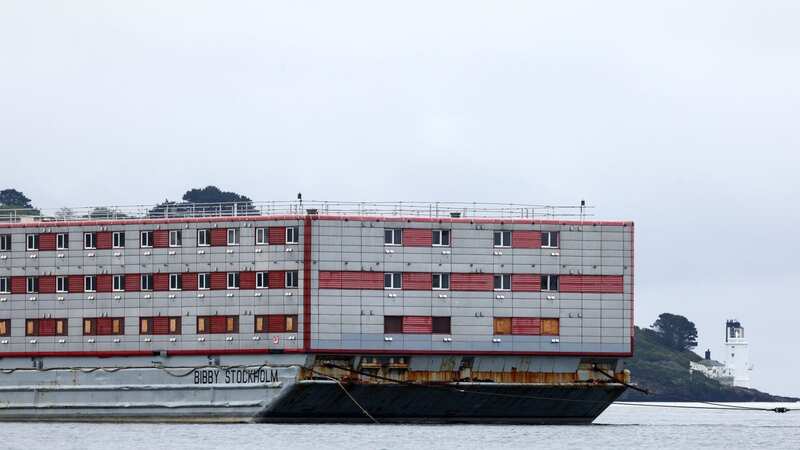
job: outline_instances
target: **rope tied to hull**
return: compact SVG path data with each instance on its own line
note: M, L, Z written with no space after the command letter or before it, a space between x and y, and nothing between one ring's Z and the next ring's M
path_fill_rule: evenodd
M380 424L380 422L371 415L352 395L343 385L340 380L317 371L313 369L308 369L313 373L317 375L335 382L342 390L351 401L375 424Z

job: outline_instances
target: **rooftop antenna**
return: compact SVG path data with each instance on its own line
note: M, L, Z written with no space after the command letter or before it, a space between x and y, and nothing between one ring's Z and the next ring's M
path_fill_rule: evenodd
M580 202L580 218L581 222L583 222L585 217L586 201L587 200L583 199Z
M297 195L297 199L299 202L298 209L298 213L303 210L303 204L302 197L302 193L298 192Z

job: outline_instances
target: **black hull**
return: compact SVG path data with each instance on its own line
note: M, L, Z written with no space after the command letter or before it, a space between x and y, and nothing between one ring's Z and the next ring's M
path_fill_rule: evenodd
M468 383L456 385L421 386L390 384L344 384L347 391L366 411L380 423L420 423L443 424L474 423L487 424L589 424L625 391L625 386L619 384L585 385L552 385ZM254 419L258 422L287 423L368 423L373 422L336 382L315 382L297 383Z

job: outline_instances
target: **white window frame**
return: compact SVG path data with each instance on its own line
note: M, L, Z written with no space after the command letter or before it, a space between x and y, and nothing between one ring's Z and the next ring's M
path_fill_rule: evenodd
M182 246L182 230L169 230L169 247L174 248Z
M112 233L112 248L119 249L125 247L125 231L116 231Z
M559 231L542 231L541 236L542 248L559 248ZM547 240L547 244L543 243ZM545 235L547 237L545 240Z
M60 233L56 234L56 249L59 250L67 250L69 245L69 234L67 233Z
M389 246L402 246L402 229L398 228L384 228L384 245Z
M432 273L432 290L450 290L450 273Z
M268 273L266 272L256 272L255 276L256 282L256 289L264 289L268 288Z
M495 274L493 280L493 291L511 291L511 274ZM495 282L499 279L500 281L500 287L496 287L497 283Z
M153 291L153 276L152 272L147 274L140 274L140 290L143 291ZM145 280L149 281L147 282L148 286L146 288L145 285Z
M55 285L55 289L56 293L67 293L68 291L68 277L66 276L57 276L56 278Z
M285 271L285 288L291 289L299 287L298 271Z
M92 250L96 249L96 232L83 232L83 242L85 250Z
M200 247L205 247L210 246L210 239L209 241L210 234L208 229L198 229L197 232L197 246ZM203 237L201 240L201 236Z
M0 234L0 251L11 251L12 243L10 234Z
M140 232L140 248L152 248L153 246L153 231L151 230L145 230ZM145 241L146 239L147 243L145 245Z
M29 251L38 251L39 249L39 236L36 234L26 234L26 250Z
M124 291L125 285L124 275L118 274L116 274L112 276L112 291L117 292L122 292Z
M240 289L240 272L227 272L227 290L236 290Z
M0 293L10 293L9 278L7 277L0 277Z
M552 274L545 274L541 276L541 290L551 292L549 291L556 292L559 290L559 276ZM552 285L555 284L555 286Z
M237 228L227 228L227 246L236 246L240 245L240 230Z
M263 227L260 227L255 229L255 244L258 245L266 245L268 242L268 234L267 229Z
M294 226L290 226L285 228L285 244L299 244L299 227Z
M402 272L384 272L384 290L398 290L402 289Z
M198 273L198 290L209 290L210 288L210 273Z
M172 291L178 291L182 290L181 275L182 274L174 273L170 273L169 276L169 290Z
M84 277L84 292L96 292L96 275L87 275L85 276Z
M27 278L26 276L26 293L38 293L38 289L36 277L32 276L28 276Z
M449 247L451 240L451 230L445 229L433 229L432 232L432 246L437 247ZM447 236L447 243L443 243L444 236ZM436 243L437 237L438 236L439 243Z
M496 230L493 234L493 246L496 248L507 248L512 246L512 232L509 230ZM500 244L496 244L498 233L500 236ZM507 240L505 239L507 235Z

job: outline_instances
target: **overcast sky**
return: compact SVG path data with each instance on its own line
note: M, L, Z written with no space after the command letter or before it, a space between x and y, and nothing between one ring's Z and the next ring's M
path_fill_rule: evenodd
M684 314L698 325L702 345L720 359L725 318L740 318L750 339L754 387L774 393L800 395L798 338L800 307L797 289L800 214L797 207L800 161L800 3L793 1L750 2L713 1L615 2L346 2L161 2L38 2L5 0L0 5L0 186L23 190L39 207L153 203L180 197L187 188L212 184L262 200L290 200L301 190L306 198L350 200L449 200L576 204L583 197L596 206L599 218L636 221L636 323L646 327L663 311Z

